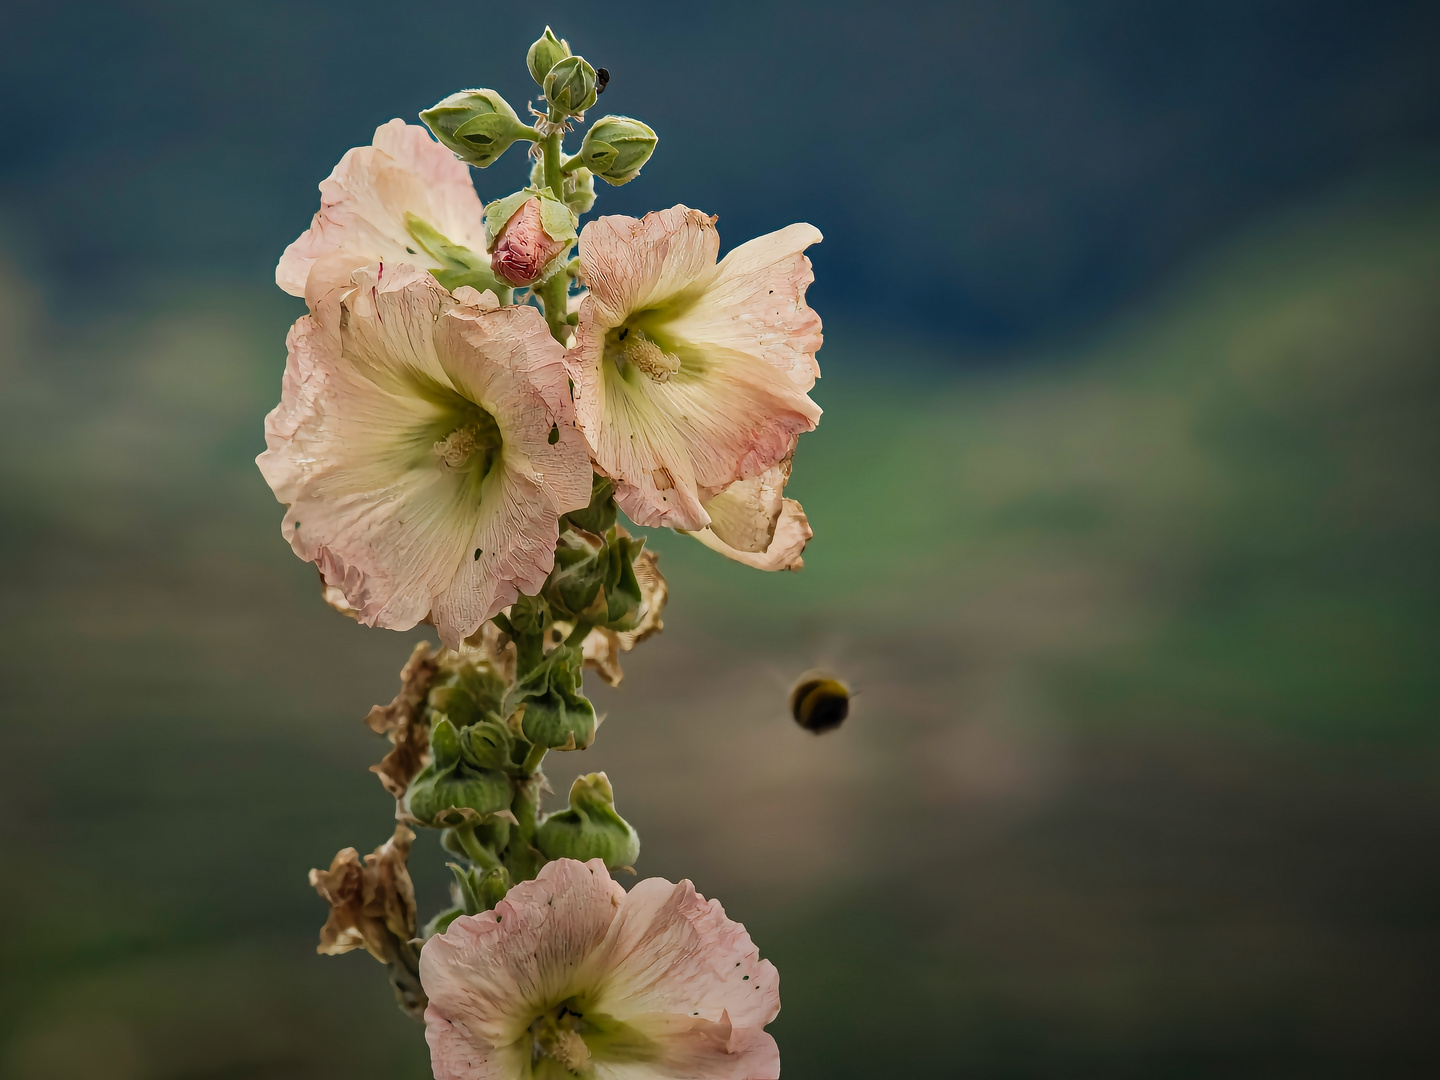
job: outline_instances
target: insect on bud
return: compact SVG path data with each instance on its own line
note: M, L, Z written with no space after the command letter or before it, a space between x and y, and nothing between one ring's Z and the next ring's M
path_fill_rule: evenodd
M811 671L801 676L790 693L789 706L794 720L803 728L815 734L823 734L839 726L848 716L851 692L843 683L821 672Z
M595 69L581 57L569 56L556 63L545 77L543 85L545 98L554 110L569 116L580 116L595 103L597 95L596 85L597 79Z
M571 55L571 51L566 40L556 38L551 28L547 26L542 36L531 45L527 53L527 66L532 77L537 84L543 87L547 76L555 64Z
M438 140L464 161L473 166L483 168L493 163L518 139L536 139L536 132L522 123L510 105L495 90L473 89L453 94L420 114L420 118L430 129Z
M654 131L647 125L630 117L607 115L595 122L586 134L580 150L581 161L597 176L613 186L623 185L636 177L655 149L658 139Z
M524 287L531 285L542 277L550 263L569 246L569 239L555 239L543 226L541 197L529 198L514 212L498 235L491 257L492 272L514 286Z

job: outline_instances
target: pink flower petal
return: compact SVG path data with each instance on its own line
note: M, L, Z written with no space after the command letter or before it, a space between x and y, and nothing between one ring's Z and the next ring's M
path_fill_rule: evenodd
M806 394L818 372L813 357L821 342L818 316L804 304L803 293L812 276L802 249L820 237L812 226L796 225L741 246L716 267L713 262L718 245L711 218L682 206L641 218L601 217L583 230L578 251L589 293L582 306L574 344L567 356L575 386L577 424L586 437L598 469L614 479L620 506L637 524L699 530L710 524L703 500L736 481L763 473L792 451L799 434L813 429L822 412ZM607 353L607 340L617 328L636 333L674 373L621 363Z
M279 500L288 506L282 530L299 556L318 565L328 584L341 590L362 623L405 630L428 617L451 648L523 592L536 592L552 566L559 514L587 503L591 472L583 440L572 427L562 354L535 309L462 307L426 273L406 266L357 271L351 288L329 292L292 330L281 403L267 419L267 451L256 460ZM474 471L448 466L436 449L466 410L478 405L493 418L504 443L477 488Z
M350 149L320 187L322 204L309 229L286 249L276 269L276 284L293 295L306 296L306 282L317 261L328 257L327 270L348 272L373 263L390 262L429 266L404 223L406 213L413 213L451 241L484 256L483 207L471 181L469 168L433 139L426 128L395 119L376 129L373 145Z

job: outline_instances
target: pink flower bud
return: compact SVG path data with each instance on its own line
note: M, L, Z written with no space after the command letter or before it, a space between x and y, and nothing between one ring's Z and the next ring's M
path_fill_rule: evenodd
M552 239L543 228L539 198L530 198L513 214L502 230L492 253L492 270L500 277L515 286L530 286L540 277L548 264L566 248L567 241Z

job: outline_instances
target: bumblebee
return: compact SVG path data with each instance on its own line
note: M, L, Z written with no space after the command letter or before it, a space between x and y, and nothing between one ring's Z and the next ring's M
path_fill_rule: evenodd
M801 676L791 691L789 697L789 706L792 717L804 729L816 734L822 734L838 727L848 716L851 695L849 689L841 682L821 672L811 671Z

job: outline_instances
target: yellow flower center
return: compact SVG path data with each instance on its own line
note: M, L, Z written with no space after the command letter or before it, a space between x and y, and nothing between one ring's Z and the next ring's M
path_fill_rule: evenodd
M539 1017L530 1025L532 1068L541 1075L541 1063L547 1058L572 1073L578 1074L590 1064L591 1054L581 1034L583 1018L562 1005L555 1010Z
M632 366L656 382L666 382L680 370L681 362L678 356L663 349L641 331L628 325L611 332L607 353L622 366Z
M488 473L496 453L503 443L498 426L490 415L482 410L475 410L477 414L468 418L470 422L461 425L433 444L432 451L443 467L452 470L459 470L477 466L481 478Z

